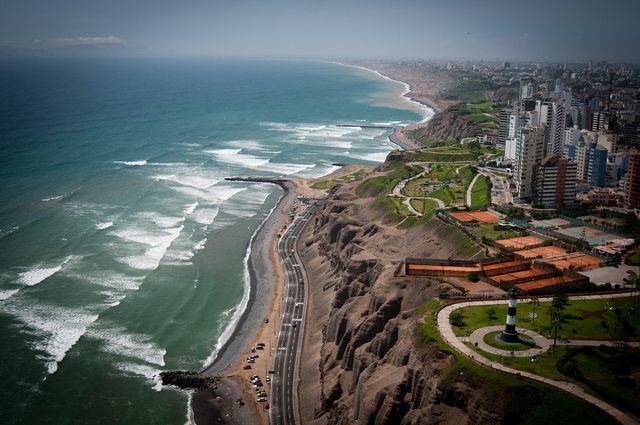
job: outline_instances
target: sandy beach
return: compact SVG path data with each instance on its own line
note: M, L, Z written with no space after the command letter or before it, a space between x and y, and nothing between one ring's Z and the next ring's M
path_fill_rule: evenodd
M193 395L191 405L193 421L199 425L219 424L221 419L224 423L257 424L268 424L268 411L263 404L256 401L257 397L249 379L254 374L261 377L268 395L271 389L266 379L273 367L273 350L280 325L283 278L282 264L277 254L276 247L278 235L290 221L289 211L300 195L308 198L325 197L325 191L311 188L312 184L319 180L335 179L362 169L369 169L373 167L347 165L329 175L316 179L285 181L284 185L285 189L277 204L255 234L251 243L251 252L248 263L251 290L248 304L228 342L222 347L213 363L204 369L202 373L220 375L223 379L218 389L197 392ZM259 356L248 370L242 369L246 364L245 358L253 354ZM259 341L265 344L264 350L250 351ZM244 406L236 402L242 399ZM269 323L263 322L266 317Z
M308 198L325 197L326 191L311 188L314 181L340 178L363 168L370 170L374 167L347 165L327 176L314 179L285 181L283 194L275 207L256 232L251 242L251 251L248 261L251 289L248 304L228 342L222 347L213 363L204 369L202 373L220 375L224 379L217 390L202 391L194 394L191 402L192 418L198 425L205 425L221 423L264 424L269 423L267 405L257 402L256 393L250 382L251 375L260 375L269 396L270 387L266 379L273 367L273 355L280 323L283 288L283 275L282 264L277 254L276 246L279 234L290 221L289 211L300 195ZM370 64L353 64L388 78L403 82L411 89L403 95L438 112L444 107L422 93L417 97L413 91L414 84L399 79L398 75L383 73L389 69L378 69ZM392 142L407 151L423 147L411 137L410 132L427 124L429 117L420 123L395 129L389 137ZM433 91L428 94L435 99L442 82L438 80L426 85ZM245 358L253 354L259 356L248 370L243 369ZM265 344L264 349L252 353L252 349L259 341Z

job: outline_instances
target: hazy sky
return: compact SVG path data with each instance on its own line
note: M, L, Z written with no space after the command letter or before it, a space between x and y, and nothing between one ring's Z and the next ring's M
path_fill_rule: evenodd
M159 54L182 55L202 55L386 58L517 60L582 61L590 59L615 61L640 62L640 0L510 0L386 0L31 0L2 0L0 19L0 45L47 48L79 44L125 45L129 48L143 48Z

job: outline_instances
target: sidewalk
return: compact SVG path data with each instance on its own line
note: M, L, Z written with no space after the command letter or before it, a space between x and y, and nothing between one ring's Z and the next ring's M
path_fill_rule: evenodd
M579 386L570 382L554 380L508 367L484 357L470 348L458 337L454 333L452 326L449 321L450 314L457 309L473 306L504 304L504 300L494 301L488 300L486 301L468 301L449 305L439 310L436 320L437 328L445 342L459 352L477 363L487 367L540 382L563 390L598 407L606 412L622 424L627 425L638 425L637 421L630 416L606 402L587 393ZM577 300L628 297L630 294L609 294L607 295L580 296L570 297L568 299ZM551 298L540 298L539 301L544 302L551 301ZM464 338L470 341L472 337ZM520 301L525 302L527 298Z

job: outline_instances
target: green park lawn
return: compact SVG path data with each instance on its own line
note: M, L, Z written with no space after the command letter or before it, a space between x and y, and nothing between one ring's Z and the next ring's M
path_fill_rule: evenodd
M603 299L579 301L571 300L564 310L564 322L559 330L558 338L575 339L598 339L607 340L611 338L610 331L615 325L617 320L613 309L617 307L622 308L622 315L636 330L636 335L631 337L632 340L639 340L640 328L640 316L628 313L632 303L631 298L615 298L613 299ZM457 310L463 314L464 327L453 326L454 332L459 336L467 335L479 328L503 323L506 317L507 307L506 301L502 305L470 307ZM551 337L550 317L547 312L551 303L545 302L535 306L537 318L533 319L529 316L533 311L534 305L526 301L518 303L517 314L517 327L523 327L542 334L547 337ZM496 312L496 319L490 320L487 312L490 308Z
M472 189L471 198L471 204L469 208L474 209L486 208L490 203L490 193L491 187L489 178L481 174L477 179Z
M541 384L496 371L479 365L456 352L443 341L435 325L434 315L440 305L439 300L433 300L422 306L418 311L424 318L424 322L418 326L416 334L416 345L419 350L429 350L429 344L435 344L443 353L447 353L455 358L448 370L444 371L443 382L454 381L457 376L468 375L478 382L483 383L482 389L484 397L503 397L509 417L504 419L503 423L518 423L524 425L536 425L542 423L546 425L563 425L573 423L579 423L583 425L591 425L611 423L611 417L596 407L563 391Z

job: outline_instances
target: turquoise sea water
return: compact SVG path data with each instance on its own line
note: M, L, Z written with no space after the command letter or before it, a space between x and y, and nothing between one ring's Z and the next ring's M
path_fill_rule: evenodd
M274 186L224 182L224 177L236 175L307 177L324 175L335 169L332 163L379 163L393 147L383 130L337 126L341 124L393 124L415 122L423 118L398 98L398 84L373 77L361 70L328 63L291 61L151 60L53 60L0 62L0 335L0 416L5 424L181 424L186 421L187 393L160 387L154 377L159 371L171 369L200 369L214 354L241 309L245 288L243 262L251 235L280 196Z

